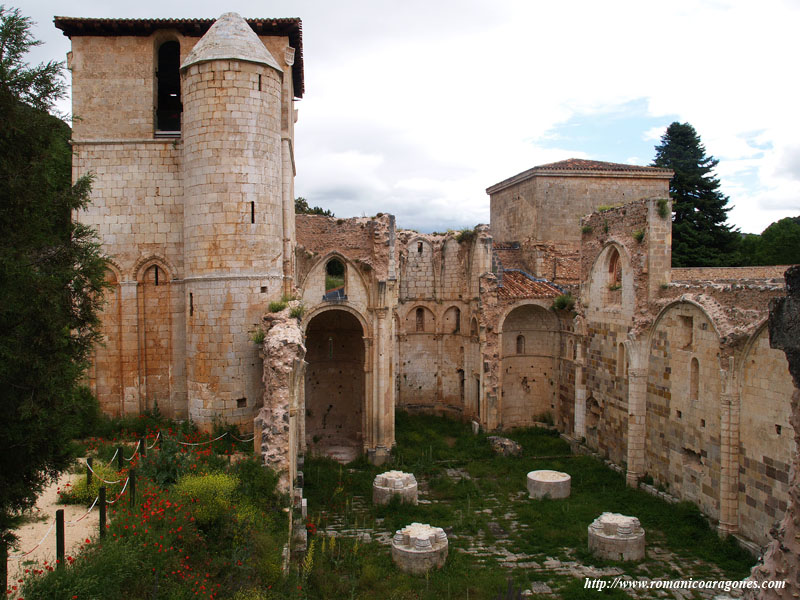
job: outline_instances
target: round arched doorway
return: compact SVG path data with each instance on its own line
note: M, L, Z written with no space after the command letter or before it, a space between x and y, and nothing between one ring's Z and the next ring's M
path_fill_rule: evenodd
M348 311L335 309L322 312L312 318L306 328L307 365L305 379L305 404L306 414L305 431L307 448L311 454L326 455L341 461L350 461L363 451L363 427L365 380L364 366L365 362L364 335L363 329L358 319Z

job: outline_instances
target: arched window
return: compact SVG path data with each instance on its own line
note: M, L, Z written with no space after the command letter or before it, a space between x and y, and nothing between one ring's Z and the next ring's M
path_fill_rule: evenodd
M424 332L425 328L425 320L424 309L420 307L416 309L416 315L415 313L416 321L416 332Z
M346 299L345 286L345 266L339 259L333 258L327 262L325 269L325 300L341 300Z
M458 333L460 332L460 328L461 312L459 308L455 308L454 315L454 319L455 321L454 326L453 333Z
M156 132L176 134L181 131L181 116L182 108L179 70L180 66L180 44L176 41L169 41L162 44L158 49L158 59L156 73L157 85Z
M699 394L699 363L698 359L693 357L690 364L690 399L694 401L698 400Z
M525 353L525 337L522 335L518 335L516 339L516 353L521 355Z
M608 264L608 279L609 289L619 289L622 283L620 257L619 252L616 248L612 248L610 252Z

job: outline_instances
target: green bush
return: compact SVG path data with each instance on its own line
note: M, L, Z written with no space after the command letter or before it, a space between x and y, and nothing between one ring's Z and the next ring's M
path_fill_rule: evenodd
M587 235L592 233L593 229L594 228L590 225L583 225L581 229L582 234Z
M100 486L106 487L107 499L112 499L121 488L124 480L114 468L98 461L92 467L94 472L91 485L87 487L86 468L82 462L81 476L74 480L59 492L59 504L82 504L87 505L92 503L98 495ZM106 484L101 479L109 481L123 480L117 484Z
M639 229L632 232L632 237L639 243L641 243L644 239L645 235L645 231L643 229Z
M233 502L235 491L240 482L235 476L220 472L201 475L186 475L180 478L174 488L178 495L191 504L194 516L200 528L216 524L229 516Z
M466 228L462 228L455 237L455 238L458 243L469 242L473 240L477 235L474 229Z
M305 311L305 306L301 303L294 307L290 311L290 317L298 319L301 319Z
M658 209L658 213L661 218L665 219L669 216L668 205L668 200L663 198L662 198L657 201Z
M250 339L254 344L260 345L264 343L265 338L266 334L264 330L259 327L252 331L250 335ZM271 312L277 312L276 310ZM271 304L270 307L271 310Z
M563 310L570 311L574 309L575 304L575 300L570 293L566 293L556 297L553 302L552 307L555 310Z
M281 301L274 301L270 302L268 308L271 313L276 313L281 311L285 309L288 303Z

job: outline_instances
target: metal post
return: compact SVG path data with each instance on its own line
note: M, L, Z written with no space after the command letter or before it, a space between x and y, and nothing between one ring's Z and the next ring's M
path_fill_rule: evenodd
M106 502L106 489L103 485L99 489L99 535L101 538L105 536L106 530L106 511L107 507Z
M56 512L56 542L57 568L63 568L65 560L65 533L64 510L59 508Z
M147 449L146 442L146 438L142 437L144 438L140 438L139 443L140 441L139 447L140 455L145 458Z
M135 504L136 488L136 473L135 469L129 469L129 481L130 505L132 508Z
M94 458L90 457L86 459L86 473L87 491L91 490L92 478L93 459Z

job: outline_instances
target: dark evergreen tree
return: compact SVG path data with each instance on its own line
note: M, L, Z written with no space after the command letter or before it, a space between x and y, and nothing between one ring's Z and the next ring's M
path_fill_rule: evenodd
M698 134L690 124L674 122L668 128L656 150L656 157L652 166L672 169L675 173L670 185L670 195L673 199L672 264L676 267L703 266L725 266L739 264L738 247L740 235L725 223L729 209L728 198L719 191L720 183L713 173L718 161L712 157L708 156Z
M80 385L93 344L98 340L98 315L104 290L105 262L93 231L71 220L72 212L86 206L90 183L87 177L71 185L70 127L47 112L64 91L59 62L31 67L22 61L25 53L37 43L30 34L31 21L16 10L0 8L0 410L3 420L0 430L0 540L9 541L20 511L32 505L42 488L70 463L70 436L76 432L75 421L91 406L92 398Z

